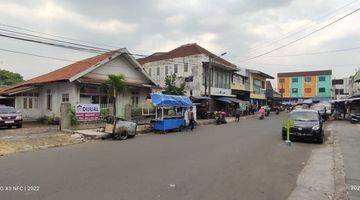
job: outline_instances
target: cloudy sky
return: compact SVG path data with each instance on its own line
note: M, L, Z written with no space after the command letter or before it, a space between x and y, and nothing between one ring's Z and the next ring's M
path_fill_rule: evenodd
M335 77L350 76L360 65L360 12L358 12L325 29L287 47L256 59L248 60L246 59L276 48L303 36L332 21L360 7L360 1L352 0L214 0L184 0L180 1L164 0L104 0L100 1L90 0L0 0L0 29L11 29L3 24L95 43L114 47L125 47L134 53L147 55L157 51L168 51L180 45L195 42L213 52L219 54L226 52L225 58L239 66L261 70L275 76L277 72L304 70L332 69ZM0 50L0 68L20 73L28 79L64 66L71 62L61 61L5 52ZM77 60L95 55L94 54L31 43L0 37L0 49L14 50L19 51L71 60ZM350 51L331 51L335 50L356 48ZM311 53L316 55L297 55ZM333 53L317 53L328 51Z

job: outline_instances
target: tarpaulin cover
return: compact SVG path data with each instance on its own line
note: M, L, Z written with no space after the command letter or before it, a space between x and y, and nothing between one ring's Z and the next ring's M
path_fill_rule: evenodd
M160 93L151 93L150 96L151 94L152 103L156 106L161 106L165 107L169 106L180 107L188 107L192 106L192 102L190 101L189 97L185 96L171 95L167 95Z

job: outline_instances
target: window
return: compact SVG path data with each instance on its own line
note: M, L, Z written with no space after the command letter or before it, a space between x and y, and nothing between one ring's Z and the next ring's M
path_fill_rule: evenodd
M157 67L157 76L160 76L160 67Z
M292 88L292 93L298 93L298 88Z
M132 104L133 106L137 107L139 103L139 93L137 92L132 92L132 98L131 96Z
M174 73L178 73L178 64L174 64Z
M344 80L342 79L335 79L333 80L332 81L332 85L343 85L344 84Z
M280 80L279 78L279 83L284 83L285 81L282 77Z
M69 102L69 94L68 93L64 93L63 95L62 93L62 102Z
M325 92L325 88L319 88L319 93L324 93Z
M306 83L310 83L311 82L311 78L312 77L309 76L305 77L305 81Z
M184 63L184 72L188 72L188 63Z
M311 93L311 88L305 88L305 93Z
M338 95L343 95L344 93L344 89L335 89L335 94Z
M51 90L47 90L47 109L51 111L52 109L52 97Z
M283 89L281 89L278 91L282 94L285 93L285 89L281 88Z
M325 79L325 76L319 76L318 79L320 81L325 81L326 77Z
M260 93L262 88L262 81L255 79L253 79L253 91L256 93Z
M165 65L165 75L168 75L168 70L169 70L167 65L166 67Z
M27 98L25 96L23 99L23 108L26 109L28 108L27 103Z
M298 82L298 78L292 78L292 83L297 83Z
M33 99L34 98L30 97L28 99L28 108L31 109L33 108Z
M34 108L37 109L39 104L39 99L40 98L36 97L34 99Z
M151 70L151 68L148 69L148 74L151 76L152 75Z

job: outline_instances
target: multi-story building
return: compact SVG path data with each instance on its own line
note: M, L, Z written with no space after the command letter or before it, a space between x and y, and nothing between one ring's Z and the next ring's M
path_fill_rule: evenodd
M257 70L241 68L238 68L238 71L233 74L233 81L231 86L232 92L239 99L249 101L254 104L262 105L266 104L266 98L267 100L266 91L266 83L267 79L274 79L274 77Z
M298 72L278 73L278 87L279 91L283 98L292 100L297 101L300 99L306 99L311 98L321 100L327 100L331 98L332 72L331 70L322 70L320 71L306 71Z
M360 68L355 74L355 75L350 77L350 83L349 96L360 96Z
M235 97L231 92L231 85L233 74L237 70L237 66L216 55L195 43L189 44L183 45L167 52L158 52L144 58L138 59L138 61L148 73L150 77L159 83L163 88L165 85L165 78L169 75L176 74L178 83L186 82L186 94L195 98L205 96L211 97L212 100L216 100L220 97Z
M247 69L238 67L238 71L237 71L234 73L233 74L231 88L233 96L234 95L236 95L236 98L248 101L250 98L250 89L249 72Z
M332 81L332 99L343 99L349 97L350 92L351 88L351 77L346 77L348 78L334 79Z

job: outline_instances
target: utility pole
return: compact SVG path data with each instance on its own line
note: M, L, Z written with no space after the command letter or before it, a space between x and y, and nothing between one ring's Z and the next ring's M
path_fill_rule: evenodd
M208 73L209 78L208 85L208 97L211 97L211 93L212 79L212 58L213 57L209 56L209 60Z

